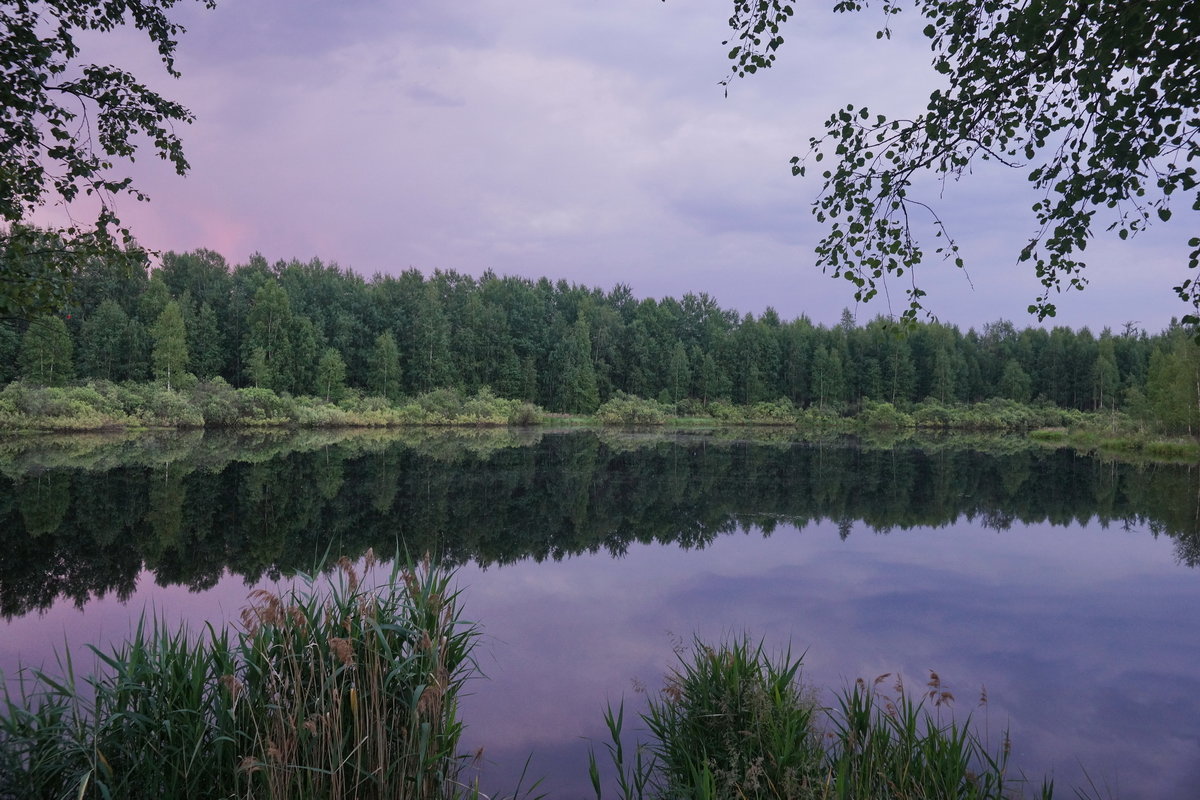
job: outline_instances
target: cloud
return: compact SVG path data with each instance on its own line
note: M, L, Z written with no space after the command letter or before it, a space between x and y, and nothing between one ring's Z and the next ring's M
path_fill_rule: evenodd
M607 286L626 282L642 297L706 291L727 307L756 313L773 304L787 318L803 314L830 324L853 299L847 283L830 281L811 266L821 230L808 214L820 180L791 178L787 159L803 153L829 113L851 101L894 116L918 113L936 80L916 15L900 14L891 41L874 40L879 15L810 12L790 25L777 67L724 89L728 2L662 3L639 1L506 3L490 0L450 4L232 0L207 13L186 6L179 81L154 79L197 112L197 123L182 132L193 169L183 181L155 162L138 161L134 171L155 202L121 208L145 243L159 249L220 248L234 262L257 250L272 258L320 256L364 272L446 268L477 275L485 269ZM964 328L1004 317L1026 324L1025 307L1040 290L1030 268L1013 262L1031 232L1030 193L1017 172L982 168L959 185L949 185L938 208L964 248L970 275L933 261L918 269L933 311ZM1090 250L1092 289L1060 299L1060 321L1097 328L1135 318L1155 331L1175 312L1169 287L1180 280L1185 238L1177 225L1169 236L1121 245L1099 236ZM96 43L131 61L139 74L162 72L135 36L122 34ZM890 299L859 310L860 318L902 309L905 280L889 282Z

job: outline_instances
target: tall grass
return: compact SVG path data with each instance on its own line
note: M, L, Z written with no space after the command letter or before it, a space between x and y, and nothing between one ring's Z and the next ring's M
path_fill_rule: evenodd
M129 642L105 653L92 648L101 663L97 673L79 681L69 651L63 651L56 674L31 669L22 675L15 694L6 688L0 730L0 798L77 798L455 798L474 794L459 782L457 696L472 671L471 648L477 632L463 621L447 574L427 564L394 569L382 587L364 588L354 565L343 558L335 581L304 577L286 592L255 591L236 634L208 628L198 637L157 624L139 625Z
M714 648L698 640L682 653L661 694L650 698L648 711L640 716L652 739L629 750L623 743L624 708L608 709L605 716L611 740L604 746L616 774L615 783L619 800L710 800L721 798L768 800L1002 800L1021 796L1026 781L1009 773L1007 734L996 751L988 748L968 719L960 723L948 712L953 696L934 672L924 690L914 695L898 681L890 691L882 686L890 675L881 676L869 685L861 680L841 693L833 707L822 708L800 679L801 658L785 653L775 660L744 637ZM594 748L590 755L589 772L597 799L604 798L604 780ZM1053 788L1048 782L1039 789L1043 800L1052 798Z

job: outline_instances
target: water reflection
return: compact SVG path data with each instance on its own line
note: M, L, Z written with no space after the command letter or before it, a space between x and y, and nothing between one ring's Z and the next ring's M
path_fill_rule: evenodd
M921 685L932 667L953 685L960 711L988 717L994 738L1007 726L1013 733L1016 763L1034 775L1053 770L1062 788L1082 779L1081 763L1096 781L1119 786L1121 798L1191 798L1200 774L1200 697L1196 668L1200 642L1192 612L1198 592L1194 576L1178 569L1167 544L1111 531L1020 525L1002 535L966 523L894 537L852 536L841 542L836 525L825 522L801 531L785 526L768 538L725 537L701 552L638 545L619 563L602 557L463 573L472 603L487 619L495 661L483 662L491 677L467 709L473 716L472 737L490 748L496 786L516 778L511 765L531 749L546 757L534 766L554 776L553 788L580 777L587 744L570 736L604 737L598 707L623 695L635 705L634 679L653 685L669 664L672 634L687 636L694 630L710 638L746 629L775 643L807 648L806 673L815 684L836 688L861 676L901 671L911 685ZM991 698L986 711L973 708L984 684ZM585 797L587 788L578 781L566 796ZM573 772L553 769L558 758L574 766Z
M1035 775L1053 769L1061 786L1079 780L1080 763L1124 798L1185 798L1200 781L1200 639L1191 609L1197 608L1197 470L1181 467L1132 467L1004 443L987 453L948 445L868 447L583 434L522 437L506 433L452 437L312 434L244 439L204 436L110 443L69 440L60 447L9 452L0 479L0 602L8 621L0 668L45 658L47 644L123 636L130 613L148 602L170 618L222 621L235 616L250 583L310 566L325 552L439 551L460 564L468 611L488 632L480 658L487 675L465 704L472 744L486 747L488 788L510 789L528 753L553 798L587 797L585 736L601 738L603 702L625 696L635 707L634 678L653 687L670 662L673 638L742 631L807 650L807 673L817 685L837 687L857 676L899 671L918 684L932 667L953 684L965 713L986 684L992 731L1011 726L1018 763Z
M329 546L353 556L373 547L379 552L439 553L453 563L501 564L602 551L619 555L635 542L662 542L695 548L737 529L770 532L779 524L835 520L844 536L856 520L875 532L942 526L964 519L999 531L1019 522L1116 524L1172 537L1182 562L1197 563L1200 471L1190 468L1107 464L1066 451L975 452L967 449L749 443L700 437L662 439L580 434L524 438L504 432L477 436L426 436L258 437L252 442L200 434L154 441L146 449L123 441L115 451L23 451L3 461L0 495L5 557L0 564L0 612L9 617L49 606L59 595L81 602L110 592L126 597L143 563L161 584L210 587L227 569L252 581L313 566Z

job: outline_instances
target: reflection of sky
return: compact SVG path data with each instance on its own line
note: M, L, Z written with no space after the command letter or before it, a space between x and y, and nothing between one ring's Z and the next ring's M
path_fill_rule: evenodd
M711 640L743 629L773 645L806 650L806 674L818 686L837 688L858 677L901 671L912 686L921 686L932 667L959 693L961 712L972 710L982 684L989 692L987 715L995 742L1006 725L1012 729L1016 764L1033 776L1052 769L1062 789L1080 780L1079 763L1097 784L1118 787L1122 798L1191 797L1200 766L1200 697L1195 665L1200 662L1200 642L1191 612L1200 589L1195 574L1174 564L1171 542L1123 532L1037 526L996 533L965 525L876 536L860 528L842 543L832 522L799 531L783 527L767 538L734 534L697 553L640 545L618 562L601 556L462 573L469 605L490 634L483 664L490 678L466 704L471 742L487 746L493 788L504 789L530 750L536 751L531 773L551 775L543 787L558 797L586 797L586 743L577 736L603 741L602 709L606 699L641 703L632 689L634 679L654 685L671 660L672 637L697 633Z
M603 555L460 572L468 618L478 620L486 633L478 655L488 679L474 682L462 707L468 723L467 748L485 746L484 788L510 790L531 750L530 774L552 798L588 797L585 736L603 742L602 710L607 699L641 707L634 680L654 686L671 661L672 642L695 632L709 640L744 630L774 646L806 650L806 675L817 686L837 688L858 677L898 671L916 688L934 668L958 695L960 713L972 710L981 684L989 693L987 716L994 741L1010 726L1016 763L1034 777L1052 769L1061 791L1081 780L1080 767L1122 799L1192 797L1200 772L1200 640L1193 614L1200 596L1200 575L1175 563L1172 541L1119 530L1038 525L998 533L968 524L875 535L859 524L844 542L831 522L800 530L782 525L770 536L731 534L701 552L637 544L619 561ZM104 641L128 630L129 609L150 602L169 619L233 619L248 591L238 578L228 578L203 595L153 586L146 577L129 607L108 598L86 609L58 608L8 624L0 664L7 671L19 655L28 661L55 641Z

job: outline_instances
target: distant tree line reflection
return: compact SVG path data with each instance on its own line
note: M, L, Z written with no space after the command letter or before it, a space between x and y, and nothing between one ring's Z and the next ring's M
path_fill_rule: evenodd
M432 553L451 563L501 564L526 559L558 559L585 552L624 553L632 543L660 542L692 549L736 530L769 534L782 524L801 527L821 519L834 521L845 538L858 523L877 533L966 521L1000 530L1027 523L1119 525L1175 539L1179 559L1191 567L1200 562L1200 471L1193 466L1109 464L1070 452L1011 447L980 451L952 444L867 446L851 441L810 444L731 441L709 436L636 437L588 432L523 436L507 432L466 436L264 437L255 441L197 433L148 445L136 442L62 455L8 454L0 481L0 610L7 617L22 615L65 597L81 604L97 594L130 595L143 567L160 583L206 589L227 570L251 580L311 568L323 554Z

